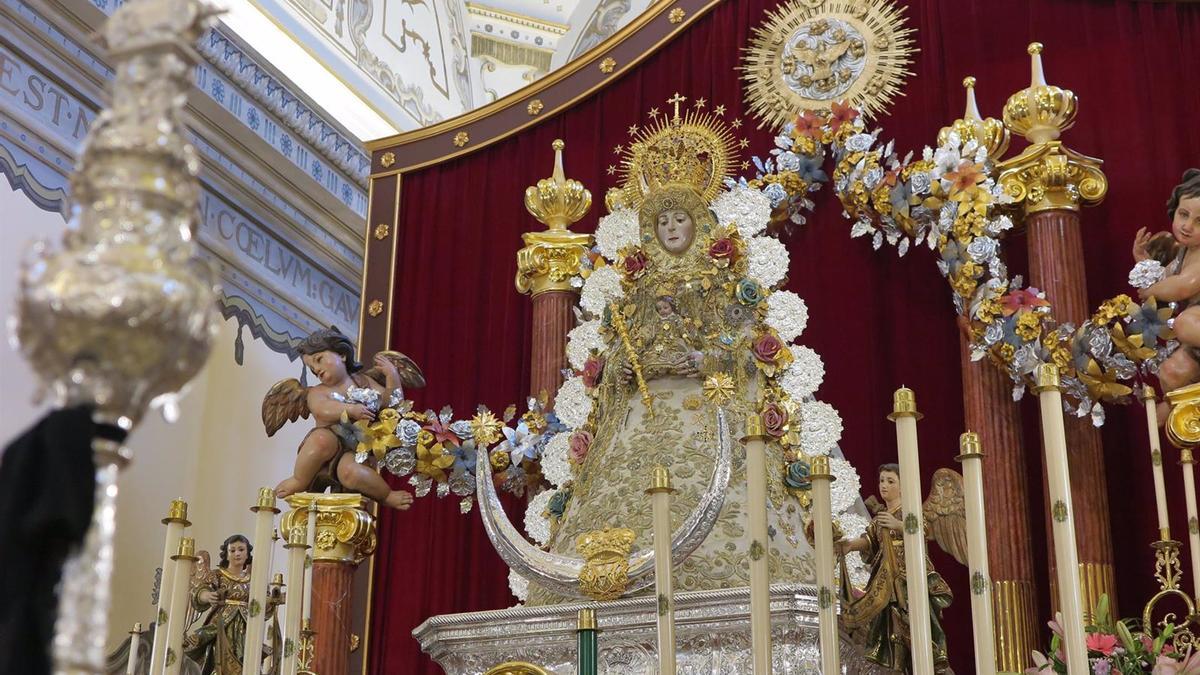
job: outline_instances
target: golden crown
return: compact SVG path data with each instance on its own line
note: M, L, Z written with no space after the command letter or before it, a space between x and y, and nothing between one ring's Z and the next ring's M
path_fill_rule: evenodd
M647 194L667 185L680 184L690 187L707 202L715 198L721 189L725 178L731 175L738 147L747 147L748 141L735 139L733 129L741 126L740 119L728 124L724 119L725 108L722 104L707 112L705 98L695 99L690 110L681 111L679 106L688 100L677 93L666 102L673 108L671 114L664 114L654 107L649 112L652 122L642 127L635 125L629 128L631 140L628 146L619 145L613 150L621 155L621 185L619 198L609 198L610 204L616 200L635 209L639 207ZM615 167L610 167L610 173L615 172Z
M636 536L633 530L625 528L604 528L583 533L577 537L576 548L579 554L589 561L622 560L628 557L632 545Z

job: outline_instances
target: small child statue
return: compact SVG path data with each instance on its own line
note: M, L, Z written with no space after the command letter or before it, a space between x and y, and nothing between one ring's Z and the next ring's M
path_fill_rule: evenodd
M1133 256L1137 264L1130 276L1131 284L1139 286L1138 295L1143 300L1153 296L1159 301L1177 303L1177 314L1173 322L1173 330L1182 346L1161 364L1158 375L1163 392L1168 392L1200 380L1200 169L1191 168L1184 173L1180 184L1175 187L1167 204L1167 212L1171 222L1171 233L1152 234L1143 227L1137 232L1133 248ZM1162 401L1158 409L1158 419L1160 426L1165 423L1169 405ZM1155 262L1162 266L1161 279L1154 280L1158 275Z
M411 492L392 489L374 468L373 456L356 457L355 449L341 439L334 428L344 419L373 421L382 407L398 403L403 397L403 386L419 387L424 385L424 378L416 364L399 352L384 351L375 355L372 368L366 369L356 361L354 343L332 326L310 334L297 348L305 365L320 383L306 388L295 378L279 381L263 399L262 416L267 435L271 436L287 422L312 415L316 424L301 443L292 476L283 480L276 488L276 496L283 498L300 491L321 492L330 487L335 492L356 492L392 508L407 509L412 501Z

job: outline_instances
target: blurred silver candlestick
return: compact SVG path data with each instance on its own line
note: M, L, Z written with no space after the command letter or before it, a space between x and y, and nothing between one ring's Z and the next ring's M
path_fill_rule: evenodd
M102 31L115 74L111 108L101 112L91 127L71 183L72 212L69 227L59 246L37 245L21 271L15 331L22 350L58 406L92 405L96 421L131 430L153 402L181 389L204 365L215 330L215 291L209 270L197 264L192 234L198 214L198 162L187 140L182 115L196 54L190 45L201 35L214 12L198 0L132 0L115 12ZM93 443L96 467L95 510L83 547L72 555L64 568L53 654L58 673L98 673L104 667L118 473L130 455L118 442L98 440Z

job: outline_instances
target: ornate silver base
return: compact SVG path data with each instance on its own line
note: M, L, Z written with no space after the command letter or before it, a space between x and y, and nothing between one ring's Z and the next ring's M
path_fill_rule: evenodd
M654 597L639 597L603 603L577 603L436 616L428 619L412 632L423 648L449 675L478 675L505 661L525 661L542 667L557 675L575 675L577 610L588 606L595 609L599 627L599 672L614 674L655 673L657 668L655 619L658 613ZM749 589L732 589L683 593L676 595L677 673L688 675L746 674L752 672ZM780 585L771 587L773 670L777 675L820 673L816 589L808 585ZM841 649L843 673L889 673L863 661L859 651L843 637Z

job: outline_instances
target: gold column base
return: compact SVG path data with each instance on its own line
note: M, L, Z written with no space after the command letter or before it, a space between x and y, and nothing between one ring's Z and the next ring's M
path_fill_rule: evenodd
M1038 647L1036 640L1037 612L1033 582L1017 580L993 581L992 590L997 671L1003 673L1020 673L1033 664L1030 660L1031 652Z
M1107 595L1109 600L1109 617L1118 617L1115 590L1115 574L1112 564L1087 562L1078 564L1081 595L1081 602L1085 624L1095 622L1095 611L1102 595ZM1050 580L1051 604L1051 613L1059 611L1057 580L1052 573Z

